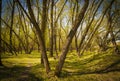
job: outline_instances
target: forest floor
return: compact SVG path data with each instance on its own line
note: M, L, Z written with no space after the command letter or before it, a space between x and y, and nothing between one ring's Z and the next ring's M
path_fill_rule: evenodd
M18 54L17 56L13 55L7 54L2 55L2 60L4 65L5 65L4 67L0 67L0 81L120 81L120 55L113 54L113 53L112 49L110 49L105 52L97 53L99 52L85 52L84 55L83 55L79 57L78 56L75 51L71 52L69 52L65 61L65 62L64 66L62 70L61 76L62 77L58 78L54 76L53 77L55 67L58 61L59 60L52 58L54 57L49 57L50 65L52 70L48 75L45 73L45 69L44 69L43 65L40 64L40 54L36 51L32 52L32 54Z

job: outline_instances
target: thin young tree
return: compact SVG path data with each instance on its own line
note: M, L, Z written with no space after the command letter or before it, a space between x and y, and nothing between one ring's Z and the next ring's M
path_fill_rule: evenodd
M115 37L113 33L112 21L111 12L111 6L110 9L108 11L107 16L108 26L108 30L110 34L112 39L112 43L115 48L114 51L116 54L119 54L119 49L117 44L116 41Z
M50 56L53 57L53 22L54 24L53 19L53 10L54 4L54 0L51 0L51 11L50 15L51 21L51 31L50 44Z
M30 0L27 0L28 12L29 10L30 17L29 18L31 22L34 26L36 30L39 40L41 46L39 47L41 47L41 51L42 57L40 58L43 58L44 65L46 69L46 72L49 73L50 72L50 68L48 59L46 51L45 42L44 37L42 36L44 36L35 18L33 11L31 7L31 3ZM43 17L42 18L42 25L40 26L45 26L46 22L46 20L44 20L45 16ZM47 0L43 0L45 1ZM28 15L27 13L26 15ZM44 3L44 2L43 1L43 3ZM46 2L45 3L46 5ZM44 4L44 6L45 6L45 5ZM22 7L22 6L21 5L21 7ZM44 14L44 11L43 12Z
M1 19L2 15L2 0L0 0L0 66L3 66L2 62L1 58L2 59L1 57L2 51L1 47L2 49L2 42L1 38L2 32L1 33L2 29Z
M14 15L15 5L15 1L13 0L12 9L11 16L11 20L10 33L10 52L11 54L13 49L12 48L12 41L13 33L12 35L13 25Z

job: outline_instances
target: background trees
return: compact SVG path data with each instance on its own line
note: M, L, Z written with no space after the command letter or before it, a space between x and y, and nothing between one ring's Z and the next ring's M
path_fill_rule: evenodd
M73 26L71 30L70 31L69 35L67 36L66 45L64 47L61 55L57 66L56 67L55 75L59 76L60 73L62 69L66 56L69 49L69 47L76 32L79 26L79 25L81 22L84 16L86 10L89 4L89 2L90 1L86 0L85 1L84 5L79 13L76 18L73 24Z

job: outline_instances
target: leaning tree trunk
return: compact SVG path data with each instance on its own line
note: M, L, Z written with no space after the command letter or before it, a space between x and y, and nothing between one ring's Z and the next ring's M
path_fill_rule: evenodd
M76 32L83 18L88 6L89 2L89 0L85 0L85 3L80 12L76 18L74 22L73 27L70 32L68 36L65 44L66 44L65 47L64 47L62 52L58 63L55 70L55 75L58 76L59 76L63 66L65 59L69 49L69 47Z

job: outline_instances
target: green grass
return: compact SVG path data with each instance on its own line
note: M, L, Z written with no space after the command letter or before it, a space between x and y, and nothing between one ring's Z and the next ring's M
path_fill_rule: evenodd
M85 52L83 56L78 57L78 56L75 51L71 52L69 52L67 56L62 70L61 76L62 77L58 78L54 76L53 77L54 73L55 67L58 61L58 59L55 60L54 58L50 57L49 58L50 65L52 70L48 75L45 73L45 69L43 65L40 64L40 53L39 53L35 51L31 53L33 54L18 54L18 56L6 54L2 55L2 59L3 63L6 67L0 67L0 81L120 81L120 56L112 53L112 49L111 49L101 53L93 52Z

